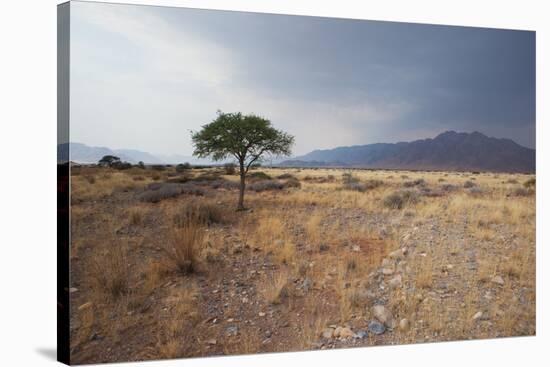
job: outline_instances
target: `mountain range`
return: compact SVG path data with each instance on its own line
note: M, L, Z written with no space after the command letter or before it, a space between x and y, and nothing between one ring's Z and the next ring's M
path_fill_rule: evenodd
M69 155L71 161L81 163L97 163L104 155L113 155L118 157L123 161L129 162L135 164L141 161L147 164L175 164L187 162L193 164L213 164L209 159L199 159L195 157L173 154L175 155L156 155L138 150L128 149L113 149L105 147L98 147L90 146L80 143L72 142L70 143L64 143L57 146L58 161L65 161L69 160Z
M524 147L509 139L502 139L490 137L478 132L467 133L448 131L431 138L408 142L384 143L339 147L325 150L315 150L307 154L277 163L278 166L293 167L347 167L383 169L440 170L514 172L535 173L535 149ZM112 149L105 147L94 147L79 143L66 143L58 145L58 158L66 160L70 153L70 161L82 163L97 163L104 155L115 155L128 162L136 164L141 161L147 164L174 164L187 162L193 164L213 164L210 160L181 155L156 155L138 150L126 149Z
M392 169L436 170L477 171L528 172L535 172L535 150L520 145L509 139L501 139L490 137L478 132L466 133L448 131L431 138L408 142L390 143L379 143L364 145L350 146L324 150L315 150L305 155L281 162L279 166L322 167L350 167Z

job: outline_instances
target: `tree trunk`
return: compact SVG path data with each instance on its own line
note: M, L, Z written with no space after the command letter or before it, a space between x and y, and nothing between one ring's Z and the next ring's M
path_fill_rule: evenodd
M244 195L246 183L245 182L245 174L244 163L240 161L240 188L238 205L237 210L244 210Z

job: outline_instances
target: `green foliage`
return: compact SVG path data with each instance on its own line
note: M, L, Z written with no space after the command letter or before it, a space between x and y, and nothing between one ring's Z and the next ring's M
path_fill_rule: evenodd
M233 157L242 165L246 171L265 154L280 155L290 155L292 146L294 142L294 137L273 127L269 120L253 114L245 115L239 112L235 113L224 113L219 110L217 118L210 123L203 126L199 132L192 132L192 139L195 149L193 155L202 158L210 157L215 161L223 160L229 157Z
M104 155L98 162L98 164L101 166L112 167L114 163L115 164L120 163L121 161L119 157L112 155Z

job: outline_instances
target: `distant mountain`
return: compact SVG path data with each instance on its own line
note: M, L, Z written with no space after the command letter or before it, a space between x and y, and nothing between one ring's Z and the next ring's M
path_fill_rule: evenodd
M121 160L136 164L141 161L147 164L175 164L187 162L193 164L213 164L213 162L207 159L199 159L191 156L177 155L154 155L150 153L137 150L127 149L112 149L105 147L95 147L80 143L66 143L58 145L57 149L58 157L58 161L65 161L69 160L80 163L97 163L104 155L113 155L118 156ZM219 164L224 162L217 162Z
M501 139L490 137L478 132L468 133L460 133L453 131L447 131L431 139L416 140L411 142L387 143L379 143L366 145L343 147L325 150L316 150L294 159L281 162L280 166L343 166L369 168L432 170L527 172L535 172L535 150L521 146L510 139Z

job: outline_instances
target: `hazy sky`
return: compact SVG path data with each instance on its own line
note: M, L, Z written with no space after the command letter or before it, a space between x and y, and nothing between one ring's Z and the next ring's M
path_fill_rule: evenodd
M446 130L479 131L491 136L510 138L525 146L535 148L535 36L533 32L290 16L145 6L71 2L71 140L91 145L144 150L153 153L190 155L192 151L189 131L198 129L216 117L216 110L251 112L268 117L276 127L296 136L295 155L306 153L314 149L379 142L405 141L434 136Z

